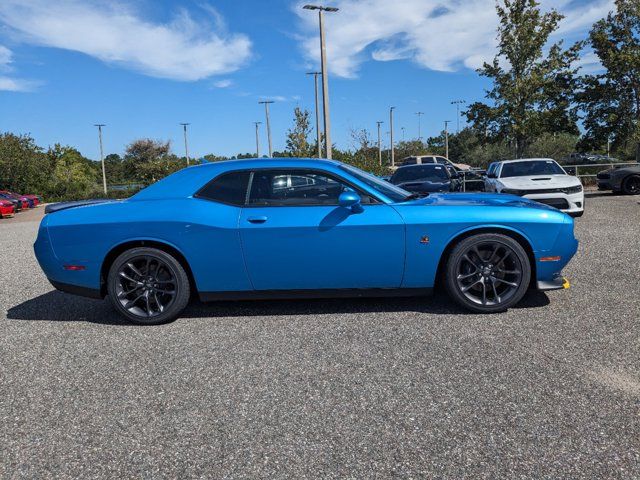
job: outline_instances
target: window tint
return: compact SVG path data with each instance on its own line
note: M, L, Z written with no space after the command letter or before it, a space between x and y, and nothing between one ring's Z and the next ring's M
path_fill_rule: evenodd
M537 160L535 161L526 161L510 163L505 163L502 168L501 174L501 178L523 176L548 175L561 175L565 174L564 170L553 160Z
M240 172L232 172L221 175L210 182L197 193L196 197L239 206L244 205L246 197L247 189L250 174L247 170Z
M249 205L258 206L289 206L312 205L337 205L340 194L345 191L353 190L350 186L334 178L319 172L292 170L288 171L278 170L254 171L249 198ZM375 203L370 197L359 192L362 197L362 204Z

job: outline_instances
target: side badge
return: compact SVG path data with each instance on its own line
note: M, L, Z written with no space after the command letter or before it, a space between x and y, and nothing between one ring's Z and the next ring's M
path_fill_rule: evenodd
M420 243L423 244L428 244L429 242L429 237L425 235L420 238Z

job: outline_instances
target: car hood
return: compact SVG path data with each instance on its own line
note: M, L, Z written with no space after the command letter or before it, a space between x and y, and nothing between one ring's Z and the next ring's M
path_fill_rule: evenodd
M557 211L557 209L538 202L514 195L475 192L473 193L437 193L431 194L427 197L414 200L407 202L417 206L424 205L453 206L471 207L474 206L484 206L533 208L541 210L546 210Z
M508 188L521 189L561 188L575 186L581 183L577 177L568 175L536 175L534 176L524 176L500 178L499 180L501 184Z

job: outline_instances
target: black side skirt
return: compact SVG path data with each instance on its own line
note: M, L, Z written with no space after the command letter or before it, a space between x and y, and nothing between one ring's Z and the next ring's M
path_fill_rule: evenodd
M93 289L85 287L68 284L55 281L49 279L49 282L57 289L63 292L80 296L97 299L102 299L103 297L98 289Z
M204 302L231 300L254 300L277 299L303 299L326 298L346 298L369 297L402 297L423 296L432 294L433 288L373 288L371 289L333 289L301 290L279 290L245 291L209 292L200 292L198 297Z

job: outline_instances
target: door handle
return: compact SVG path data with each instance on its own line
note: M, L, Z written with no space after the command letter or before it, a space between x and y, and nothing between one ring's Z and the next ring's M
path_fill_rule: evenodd
M261 224L266 222L267 221L267 217L265 216L254 216L252 217L248 217L248 222L255 224Z

